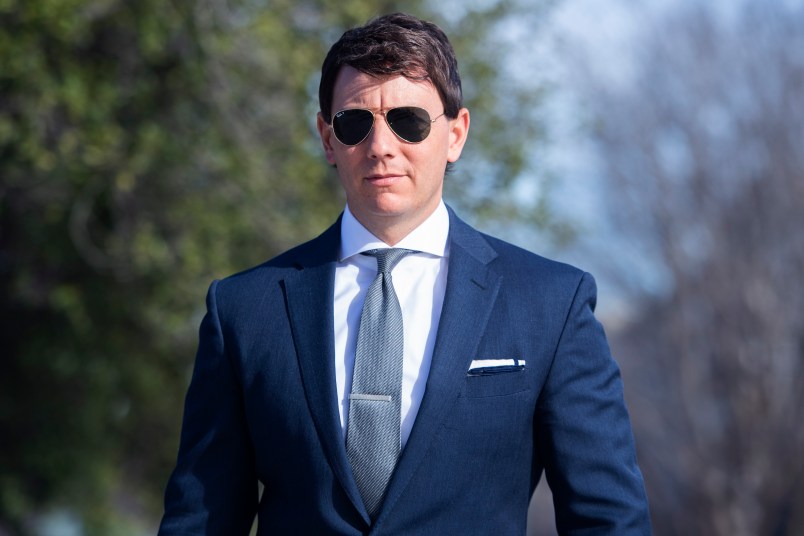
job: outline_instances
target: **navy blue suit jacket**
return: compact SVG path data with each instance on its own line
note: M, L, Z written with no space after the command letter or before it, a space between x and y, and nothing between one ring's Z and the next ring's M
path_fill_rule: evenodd
M211 284L194 372L187 395L178 462L168 484L160 535L247 535L256 512L260 535L289 534L386 535L525 534L529 498L544 471L554 496L557 526L561 534L650 534L647 503L623 396L619 371L610 354L603 330L593 314L597 292L592 277L570 266L551 261L473 230L450 211L450 257L445 299L424 398L375 523L370 523L348 463L337 406L334 370L333 284L340 237L339 221L315 239L250 270ZM526 367L481 375L467 374L473 359L525 359ZM259 497L258 480L265 486Z

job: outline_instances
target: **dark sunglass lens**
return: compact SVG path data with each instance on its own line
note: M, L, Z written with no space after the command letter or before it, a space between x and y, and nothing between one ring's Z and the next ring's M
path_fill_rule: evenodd
M428 112L422 108L414 107L403 107L391 109L387 112L386 117L390 126L399 137L409 142L417 143L423 141L429 134L431 126L431 122Z
M332 122L333 128L336 138L345 145L357 145L366 137L372 128L374 117L370 111L360 109L342 110L334 115Z

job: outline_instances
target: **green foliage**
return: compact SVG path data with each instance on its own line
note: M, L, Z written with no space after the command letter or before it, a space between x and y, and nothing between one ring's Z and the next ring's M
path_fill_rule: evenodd
M520 110L538 104L539 94L502 87L498 48L491 45L496 23L515 13L513 6L502 2L445 21L423 3L355 0L278 0L269 6L251 0L183 2L159 0L0 0L0 296L0 346L3 350L0 398L0 528L23 534L31 515L57 504L78 511L88 534L113 534L113 527L158 516L162 490L175 458L184 392L188 381L205 289L211 280L250 266L325 229L344 204L333 171L325 165L314 130L318 71L328 46L347 28L379 14L402 9L441 22L455 41L465 78L473 80L466 101L488 123L473 125L472 159L451 176L453 203L503 219L530 217L504 196L490 196L528 169L528 145L541 134L532 118ZM508 108L499 107L501 95L511 100Z

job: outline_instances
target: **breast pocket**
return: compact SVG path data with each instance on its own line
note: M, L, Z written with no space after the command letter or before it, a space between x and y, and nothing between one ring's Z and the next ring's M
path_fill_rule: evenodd
M505 396L529 390L528 375L525 366L506 366L504 367L486 368L467 373L460 395L463 398L480 398Z

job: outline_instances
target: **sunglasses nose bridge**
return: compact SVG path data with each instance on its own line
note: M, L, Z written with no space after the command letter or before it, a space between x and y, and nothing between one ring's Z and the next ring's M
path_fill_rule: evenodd
M373 138L380 134L390 135L395 139L399 139L399 136L393 128L386 115L387 111L381 111L372 112L373 118L372 126L366 136L366 139ZM378 128L386 130L382 133L378 132ZM377 115L382 116L382 120L377 119ZM380 123L384 123L385 125L379 126Z

